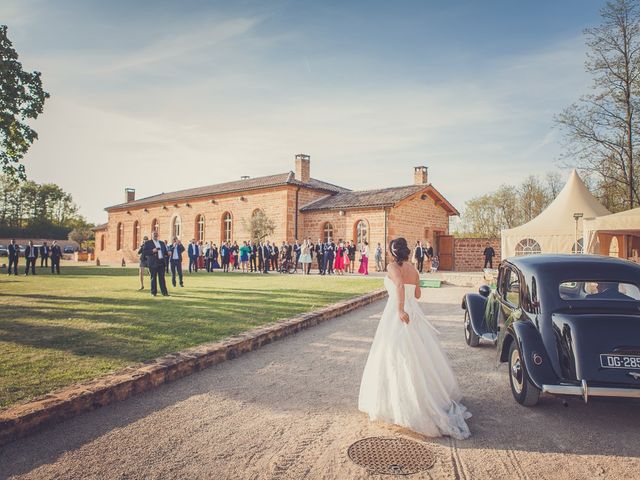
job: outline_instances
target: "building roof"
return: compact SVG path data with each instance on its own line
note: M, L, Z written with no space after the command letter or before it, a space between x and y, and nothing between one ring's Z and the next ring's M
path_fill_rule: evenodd
M143 198L130 202L122 203L105 208L106 211L113 209L138 206L153 203L158 203L175 201L207 196L211 195L252 190L271 187L288 185L301 186L330 193L335 193L348 192L348 189L319 180L311 178L307 184L295 179L295 173L291 171L286 173L245 179L200 187L159 194Z
M342 209L392 206L409 197L417 193L424 191L432 198L440 203L449 215L457 215L460 213L430 184L423 185L413 185L372 190L354 191L343 192L321 198L302 207L300 211L309 211Z
M104 223L94 226L94 227L90 229L95 232L96 231L104 230L108 228L108 223Z

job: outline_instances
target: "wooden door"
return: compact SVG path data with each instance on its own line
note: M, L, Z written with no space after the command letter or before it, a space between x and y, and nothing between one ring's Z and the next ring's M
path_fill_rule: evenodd
M437 235L436 240L436 253L439 257L440 264L439 266L439 270L444 270L449 271L453 269L454 260L453 256L454 248L454 237L450 235Z

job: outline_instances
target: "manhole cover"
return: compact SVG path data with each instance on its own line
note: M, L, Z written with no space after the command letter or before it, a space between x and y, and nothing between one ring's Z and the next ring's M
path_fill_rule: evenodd
M436 457L433 451L427 445L403 438L370 437L357 441L348 448L348 455L353 462L367 469L370 473L400 475L408 475L431 469L435 463Z

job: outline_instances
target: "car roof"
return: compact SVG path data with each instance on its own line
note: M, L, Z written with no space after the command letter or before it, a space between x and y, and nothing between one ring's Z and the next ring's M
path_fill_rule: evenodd
M548 280L552 278L559 280L577 280L581 279L588 280L627 280L637 284L640 277L640 265L622 259L605 256L579 254L575 255L565 254L540 254L517 257L511 257L505 260L521 270L526 277L534 276L538 277L543 276Z

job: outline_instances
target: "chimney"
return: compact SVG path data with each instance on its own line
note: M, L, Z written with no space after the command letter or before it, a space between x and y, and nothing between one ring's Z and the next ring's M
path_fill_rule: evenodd
M414 167L414 184L417 185L426 185L428 182L428 167L424 166L417 166L419 167Z
M309 183L310 179L310 156L303 154L296 154L295 157L295 179L301 182L305 183Z
M131 188L125 188L125 203L129 203L135 201L135 189Z

